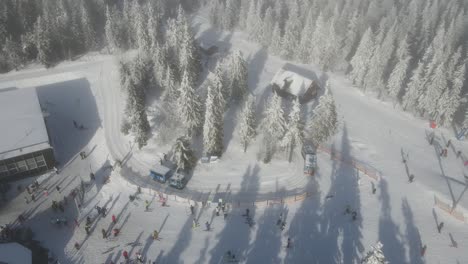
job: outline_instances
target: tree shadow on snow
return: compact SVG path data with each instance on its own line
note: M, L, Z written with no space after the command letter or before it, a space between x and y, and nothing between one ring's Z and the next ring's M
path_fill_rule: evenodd
M87 145L101 125L101 121L99 116L94 94L91 90L89 82L84 78L78 79L41 86L36 88L41 106L48 114L46 120L46 124L55 154L55 158L60 163L59 167L64 166L78 153Z
M403 243L400 238L402 237L401 231L398 225L393 221L391 213L391 203L386 180L382 178L379 183L379 188L380 192L379 199L381 202L381 211L379 223L379 239L383 246L382 250L387 260L391 263L405 263L405 251Z
M421 254L422 243L419 231L416 225L415 225L412 211L407 199L405 197L402 201L402 207L403 215L405 219L406 229L406 237L407 243L409 247L409 263L414 264L423 264L424 260L422 259Z
M181 257L182 253L189 247L192 236L192 217L188 217L179 234L175 244L173 245L171 249L168 253L158 257L157 259L162 263L175 263L173 264L181 263L185 263Z
M216 236L217 244L215 247L210 250L211 257L209 263L214 264L218 264L223 259L224 255L227 251L231 251L235 255L237 259L244 259L247 255L250 245L251 234L258 226L253 219L255 215L255 207L253 205L246 208L240 208L240 212L234 209L231 210L228 217L225 221L224 229ZM258 175L260 168L256 164L252 169L250 165L244 174L239 193L236 194L233 200L240 201L245 201L246 197L251 198L248 200L254 200L259 188L259 179ZM246 213L246 209L249 209L249 215L251 219L250 226L245 216L239 216Z
M344 163L334 160L332 166L331 183L330 188L321 205L321 195L317 180L320 176L321 171L317 171L317 175L311 178L308 184L308 188L316 190L309 199L306 199L296 213L294 218L289 228L288 234L292 241L292 248L287 250L285 263L355 263L359 261L360 253L364 250L361 241L362 236L361 232L362 224L362 220L360 210L360 202L359 191L356 177L353 173L353 168ZM343 132L340 150L344 158L350 157L350 146L347 134L347 130L345 125ZM349 205L351 210L356 212L357 218L353 222L351 213L345 213L345 208Z

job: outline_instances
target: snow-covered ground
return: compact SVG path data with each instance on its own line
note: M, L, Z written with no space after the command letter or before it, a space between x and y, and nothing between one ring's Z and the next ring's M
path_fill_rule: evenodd
M462 160L455 157L455 152L449 149L448 158L439 158L437 144L429 145L426 138L427 121L419 120L385 103L363 95L340 74L322 74L309 65L299 65L330 81L340 118L340 131L329 143L346 156L352 157L381 170L382 180L372 183L378 188L374 195L371 191L371 180L348 165L333 160L324 152L318 156L319 172L314 178L302 175L302 161L297 157L291 164L279 155L268 165L258 161L256 151L261 143L256 142L245 155L242 151L232 122L226 125L228 145L220 163L197 166L191 181L181 196L199 199L210 192L231 193L232 206L226 219L213 215L214 206L202 210L199 202L195 215L201 226L193 230L188 201L169 194L169 207L162 207L154 191L144 188L136 202L129 202L129 195L135 194L137 184L159 190L171 191L148 180L147 172L171 146L158 146L154 141L147 149L135 150L127 137L121 136L120 127L123 105L123 96L119 87L116 57L96 54L84 57L76 62L65 62L50 70L34 68L0 76L0 88L36 86L42 104L50 115L50 134L62 167L59 175L45 175L41 185L49 190L49 197L42 196L34 203L25 204L23 194L15 197L0 208L0 224L12 221L22 212L29 212L28 224L38 237L63 263L106 263L123 261L122 252L142 252L146 259L162 263L221 263L221 257L228 250L233 251L242 263L355 263L379 239L383 244L383 251L391 263L468 263L468 254L462 250L468 242L467 226L434 206L434 195L450 204L456 202L458 210L464 212L468 205ZM240 48L249 63L249 85L261 107L269 94L268 83L286 61L269 55L262 47L249 42L243 33L224 33L213 30L202 16L195 16L193 22L198 38L206 45L217 44L223 52ZM60 200L83 180L88 183L90 170L97 173L96 183L91 182L81 212L70 202L64 214L70 219L78 219L80 226L76 228L71 220L67 228L50 225L50 218L60 214L50 210L51 200ZM268 205L249 206L247 201L278 198L308 190L312 195L302 202ZM107 205L108 217L95 219L91 236L85 236L84 220L88 214L96 214L95 205ZM468 153L467 143L454 140L451 130L436 129L436 141L445 146L444 138L451 140L456 149ZM111 230L111 218L113 214L118 218L117 225L122 230L117 239L103 239L100 229ZM122 169L114 170L107 185L104 180L111 172L106 168L117 159L125 161ZM256 224L249 228L242 216L248 206ZM415 181L410 184L401 153L408 153L408 174L415 174ZM280 231L276 224L280 213L287 217L285 231ZM359 215L355 222L344 211L347 204ZM159 230L161 240L152 241L151 234L154 229ZM84 161L78 155L81 150L91 154ZM85 126L84 130L74 129L73 120ZM144 200L151 201L149 213L144 211ZM284 248L288 237L294 242L291 249ZM203 231L206 221L211 223L213 231ZM439 235L436 222L445 224ZM428 246L424 257L420 253L422 245ZM78 251L72 246L77 242L83 246ZM58 183L61 187L61 194L54 189Z

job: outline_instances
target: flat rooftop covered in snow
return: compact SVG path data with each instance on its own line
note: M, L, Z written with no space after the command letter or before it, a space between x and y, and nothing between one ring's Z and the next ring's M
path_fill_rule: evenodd
M32 263L32 256L31 251L27 248L17 243L0 243L0 263L17 264L28 264Z
M49 140L45 123L37 94L35 88L25 88L21 89L10 89L0 90L0 121L2 128L0 131L0 160L2 160L42 150L50 147Z

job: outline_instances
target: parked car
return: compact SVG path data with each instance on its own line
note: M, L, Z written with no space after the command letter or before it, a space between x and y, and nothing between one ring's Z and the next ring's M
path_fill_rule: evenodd
M172 187L179 189L183 189L187 183L187 179L184 174L179 173L175 173L169 180L169 185Z
M309 175L314 175L317 165L316 149L313 145L309 144L308 145L304 145L302 149L302 153L304 160L304 174Z

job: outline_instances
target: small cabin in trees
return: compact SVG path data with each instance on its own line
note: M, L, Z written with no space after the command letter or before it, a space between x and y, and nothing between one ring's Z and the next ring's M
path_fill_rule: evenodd
M317 80L316 82L315 74L309 71L296 66L291 64L285 64L276 74L271 82L272 88L276 93L284 98L294 99L299 98L299 101L301 104L306 103L317 96L318 91L320 87Z

